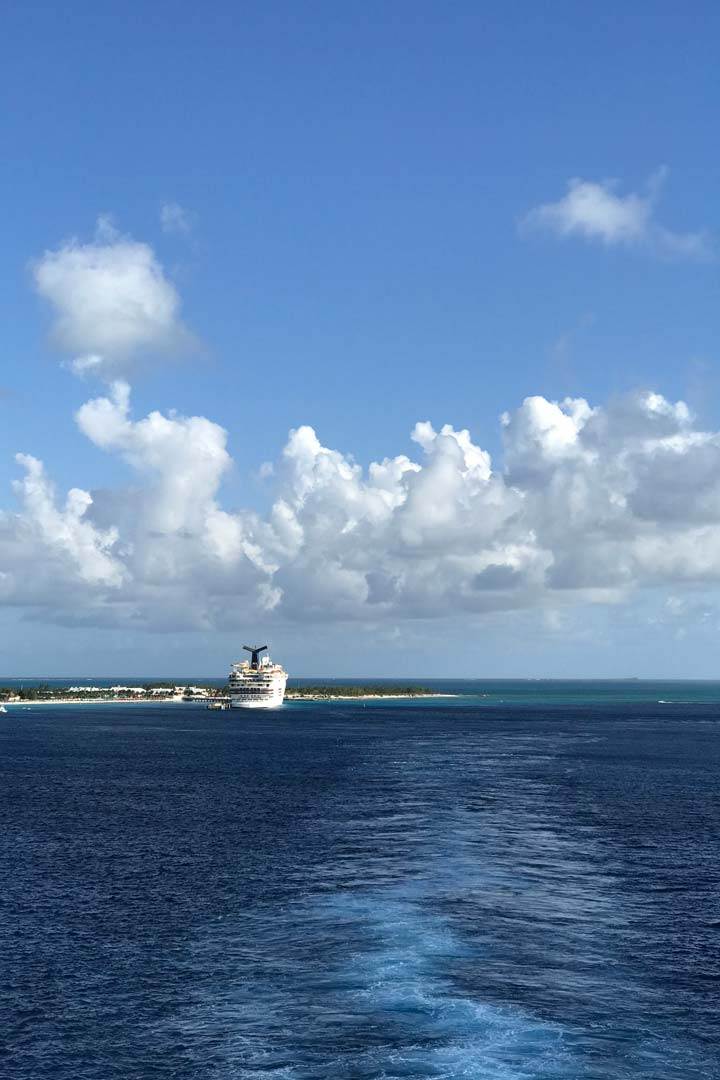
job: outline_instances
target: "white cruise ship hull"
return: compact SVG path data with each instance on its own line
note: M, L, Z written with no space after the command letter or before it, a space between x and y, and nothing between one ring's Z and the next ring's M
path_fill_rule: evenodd
M230 700L232 708L261 709L271 709L281 707L284 697L284 685L282 690L273 692L272 694L266 697L252 696L242 693L235 694L231 693Z

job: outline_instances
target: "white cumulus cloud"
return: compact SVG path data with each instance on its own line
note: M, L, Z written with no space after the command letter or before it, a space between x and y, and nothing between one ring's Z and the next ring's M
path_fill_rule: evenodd
M120 457L131 474L127 487L88 492L77 487L60 503L39 461L23 455L18 459L26 474L17 486L19 508L0 515L0 595L5 602L27 606L47 620L156 628L226 628L255 618L379 623L536 608L557 627L570 605L621 603L641 590L665 590L671 594L720 584L720 433L699 427L687 406L650 391L637 392L598 406L579 398L552 401L535 395L502 417L504 460L496 464L467 431L420 421L411 433L418 454L391 456L363 467L340 450L325 446L311 427L297 427L265 477L273 495L268 511L229 510L222 506L222 481L232 467L226 430L205 417L154 412L134 418L128 384L116 379L106 394L87 401L76 413L78 427L96 449Z
M104 604L111 603L129 581L124 564L118 553L118 530L114 527L102 528L92 521L90 511L93 505L91 493L77 488L71 489L61 504L40 461L28 454L17 454L16 459L24 474L14 485L19 503L18 512L0 511L0 601L45 609L49 605L59 615L72 608L74 595L80 597L80 606L100 600Z
M153 354L168 353L186 346L190 338L180 319L180 297L150 246L118 234L107 219L101 219L93 241L85 244L73 240L54 250L46 251L32 266L36 290L51 306L54 312L52 339L58 348L72 355L71 366L78 375L91 373L107 377L120 374L138 360Z
M596 241L606 246L621 246L642 248L667 257L707 258L711 252L711 244L705 232L675 232L658 223L655 214L659 194L666 175L666 170L660 170L650 178L645 192L621 194L617 180L595 181L574 178L569 181L567 193L558 201L542 205L534 209L524 218L523 225L553 232L561 236L576 236L589 241Z

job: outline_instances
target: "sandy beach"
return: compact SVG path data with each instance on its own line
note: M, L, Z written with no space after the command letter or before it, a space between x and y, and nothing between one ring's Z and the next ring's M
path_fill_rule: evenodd
M402 694L374 694L352 695L340 695L324 694L310 695L286 693L285 700L302 701L336 701L391 700L395 699L406 700L421 698L453 698L461 695L450 693L424 693Z
M189 704L178 698L166 698L162 699L152 698L103 698L98 697L94 698L63 699L53 698L30 700L10 701L0 702L7 708L28 707L42 705L111 704Z
M68 699L50 698L39 700L26 700L1 703L7 708L30 707L50 705L59 706L121 704L133 704L156 705L161 704L194 705L206 705L219 699L210 698L193 701L186 701L181 698L159 698L115 697L117 698L86 698ZM459 694L447 693L386 694L342 695L321 694L313 695L295 694L291 692L285 694L285 701L356 701L379 700L410 700L418 698L456 698Z

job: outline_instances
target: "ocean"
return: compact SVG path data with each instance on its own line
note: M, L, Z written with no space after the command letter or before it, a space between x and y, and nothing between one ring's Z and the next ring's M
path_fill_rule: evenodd
M190 704L10 706L0 721L0 1073L4 1080L360 1080L364 1078L710 1080L720 1073L720 683L502 681L436 683L459 697L385 702L289 703L279 712L212 712Z

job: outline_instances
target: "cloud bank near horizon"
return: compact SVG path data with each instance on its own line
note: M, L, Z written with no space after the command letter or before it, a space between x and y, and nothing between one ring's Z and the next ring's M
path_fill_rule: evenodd
M24 476L15 483L20 508L0 514L0 601L23 608L28 616L67 624L155 629L232 629L238 619L380 622L526 609L553 610L575 604L618 604L640 589L663 588L677 592L720 583L720 432L700 430L687 406L650 391L634 393L597 407L580 398L554 402L535 395L501 417L505 459L498 467L467 431L419 422L410 435L418 452L387 457L365 469L339 450L326 447L308 425L293 430L273 467L264 471L273 496L267 514L221 507L221 483L232 466L227 431L209 419L157 412L133 419L129 385L116 380L105 394L87 401L75 414L79 429L96 448L121 458L134 475L131 487L91 492L76 488L59 498L41 462L26 454L16 457Z

